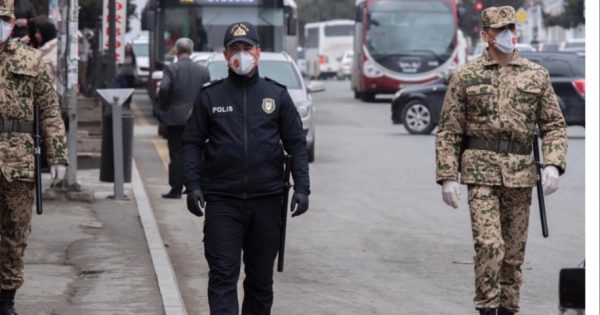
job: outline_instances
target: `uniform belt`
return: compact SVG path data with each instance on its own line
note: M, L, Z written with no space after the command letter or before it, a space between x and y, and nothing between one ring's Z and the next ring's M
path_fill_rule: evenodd
M476 149L492 151L498 153L507 153L523 155L527 155L531 154L532 150L531 144L522 144L509 141L499 140L489 140L470 137L466 139L466 149Z
M19 133L33 133L33 122L31 121L18 120L0 119L0 133L14 132Z

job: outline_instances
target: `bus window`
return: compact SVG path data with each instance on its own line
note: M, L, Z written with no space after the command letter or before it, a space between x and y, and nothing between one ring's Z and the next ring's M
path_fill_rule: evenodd
M312 28L308 29L306 39L306 47L309 48L318 48L319 46L319 29L315 27L316 28Z
M353 36L354 30L354 26L352 25L327 25L329 26L325 26L324 30L325 34L326 37L347 36Z

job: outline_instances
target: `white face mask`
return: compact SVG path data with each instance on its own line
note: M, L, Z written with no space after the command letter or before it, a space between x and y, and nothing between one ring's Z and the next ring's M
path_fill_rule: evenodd
M494 40L494 44L501 52L505 54L509 54L513 52L514 48L515 50L516 39L512 31L506 29L495 37Z
M9 22L4 21L0 21L0 43L3 43L7 41L10 36L12 32L12 24Z
M253 55L245 51L240 51L233 55L229 60L229 66L233 71L239 75L246 75L250 73L255 67L257 62Z

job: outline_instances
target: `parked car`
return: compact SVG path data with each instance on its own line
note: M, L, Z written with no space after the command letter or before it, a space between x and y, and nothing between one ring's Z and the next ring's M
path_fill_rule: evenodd
M565 118L567 125L576 125L585 126L585 65L584 58L572 53L555 53L521 52L522 56L547 68L549 72L552 85L557 97L558 102ZM411 86L400 90L396 93L392 101L392 120L394 124L403 124L410 134L429 134L437 126L440 116L447 85L446 80L440 80L431 84Z
M325 85L321 82L313 81L307 84L305 83L295 62L287 53L280 53L262 52L260 58L260 75L266 77L270 78L286 86L289 93L300 115L306 137L307 147L309 162L315 161L315 131L314 122L315 108L311 94L317 92L325 91ZM228 76L228 67L222 53L213 53L206 62L212 81L219 78L224 78Z
M348 50L344 52L344 54L340 57L339 58L338 63L337 78L341 80L342 79L350 79L351 75L353 58L353 52L352 50Z
M140 86L145 84L148 80L149 74L149 37L143 35L132 41L132 47L134 52L135 60L136 65L134 70L134 74L136 85Z
M191 60L201 65L203 65L210 56L211 54L208 52L193 52L190 57Z
M554 52L559 51L560 45L560 43L554 42L540 42L536 44L537 46L537 51L542 52Z
M307 64L305 56L304 50L302 47L298 47L297 50L297 65L302 75L303 76L307 76Z
M577 39L573 39L565 40L561 45L559 49L561 51L570 52L574 52L581 55L585 55L585 40L584 38L581 38Z

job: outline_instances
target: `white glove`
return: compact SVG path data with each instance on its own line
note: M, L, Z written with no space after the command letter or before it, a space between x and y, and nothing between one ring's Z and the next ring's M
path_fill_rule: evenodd
M61 164L55 164L50 166L50 169L51 175L53 179L53 183L57 183L62 181L64 179L66 171L66 166Z
M549 195L553 193L558 189L559 183L559 172L557 166L549 165L544 167L542 171L542 183L544 195Z
M448 181L443 181L442 186L442 194L444 202L448 205L453 207L454 209L458 208L458 202L460 199L459 183L456 181L446 180Z

